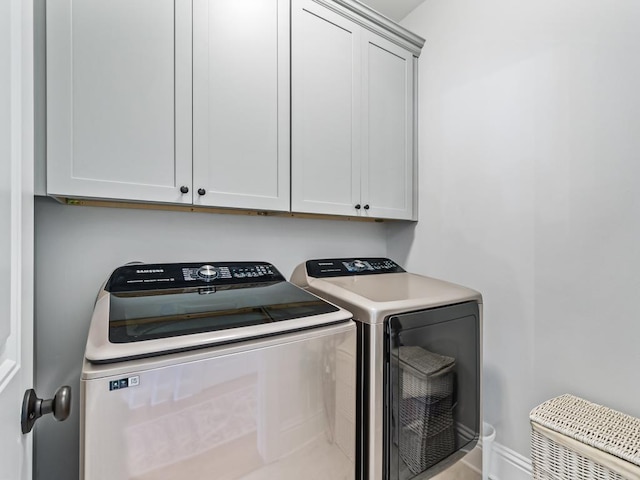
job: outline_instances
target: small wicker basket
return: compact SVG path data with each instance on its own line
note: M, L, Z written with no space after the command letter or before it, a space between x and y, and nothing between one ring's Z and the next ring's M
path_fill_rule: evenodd
M453 392L455 359L434 353L417 346L402 346L399 350L400 384L401 395L399 412L400 426L400 456L413 474L419 474L453 453L455 446L455 438L453 422Z
M547 401L531 411L530 418L532 428L531 437L531 451L534 480L640 480L640 419L622 413L603 406L592 403L572 395L566 394Z

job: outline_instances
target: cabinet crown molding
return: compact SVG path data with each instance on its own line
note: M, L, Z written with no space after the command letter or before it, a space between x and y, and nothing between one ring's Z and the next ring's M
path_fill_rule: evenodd
M397 23L364 4L356 0L312 0L344 16L366 28L409 50L414 56L419 57L423 46L425 42L425 39L406 29Z

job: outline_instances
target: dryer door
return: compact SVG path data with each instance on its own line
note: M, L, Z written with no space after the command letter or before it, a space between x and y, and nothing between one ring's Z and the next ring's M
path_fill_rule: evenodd
M387 322L386 348L385 449L387 478L391 480L425 479L430 478L459 459L476 445L479 435L480 417L480 317L477 302L459 304L393 316Z

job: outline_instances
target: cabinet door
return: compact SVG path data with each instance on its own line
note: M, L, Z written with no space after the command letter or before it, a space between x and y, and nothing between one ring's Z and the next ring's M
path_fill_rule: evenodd
M413 138L414 132L414 59L411 53L396 45L368 31L363 31L363 107L362 111L363 135L363 156L362 181L362 194L363 214L379 218L411 219L413 214L414 150Z
M289 50L289 0L194 0L193 76L194 82L193 110L194 116L193 132L194 144L194 203L202 205L274 210L289 210L290 151Z
M292 14L292 211L354 216L357 212L355 205L360 203L360 132L361 112L360 91L361 65L360 26L310 0L294 0Z
M181 195L180 186L191 186L191 9L189 0L47 0L47 193L53 195L108 198L129 200L191 203L191 192Z

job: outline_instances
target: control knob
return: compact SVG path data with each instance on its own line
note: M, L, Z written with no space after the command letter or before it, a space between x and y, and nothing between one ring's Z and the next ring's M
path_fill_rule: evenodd
M355 271L360 272L366 269L368 267L367 266L363 261L359 260L354 260L351 265Z
M202 265L197 271L197 276L201 279L208 282L213 280L218 277L218 269L210 265Z

